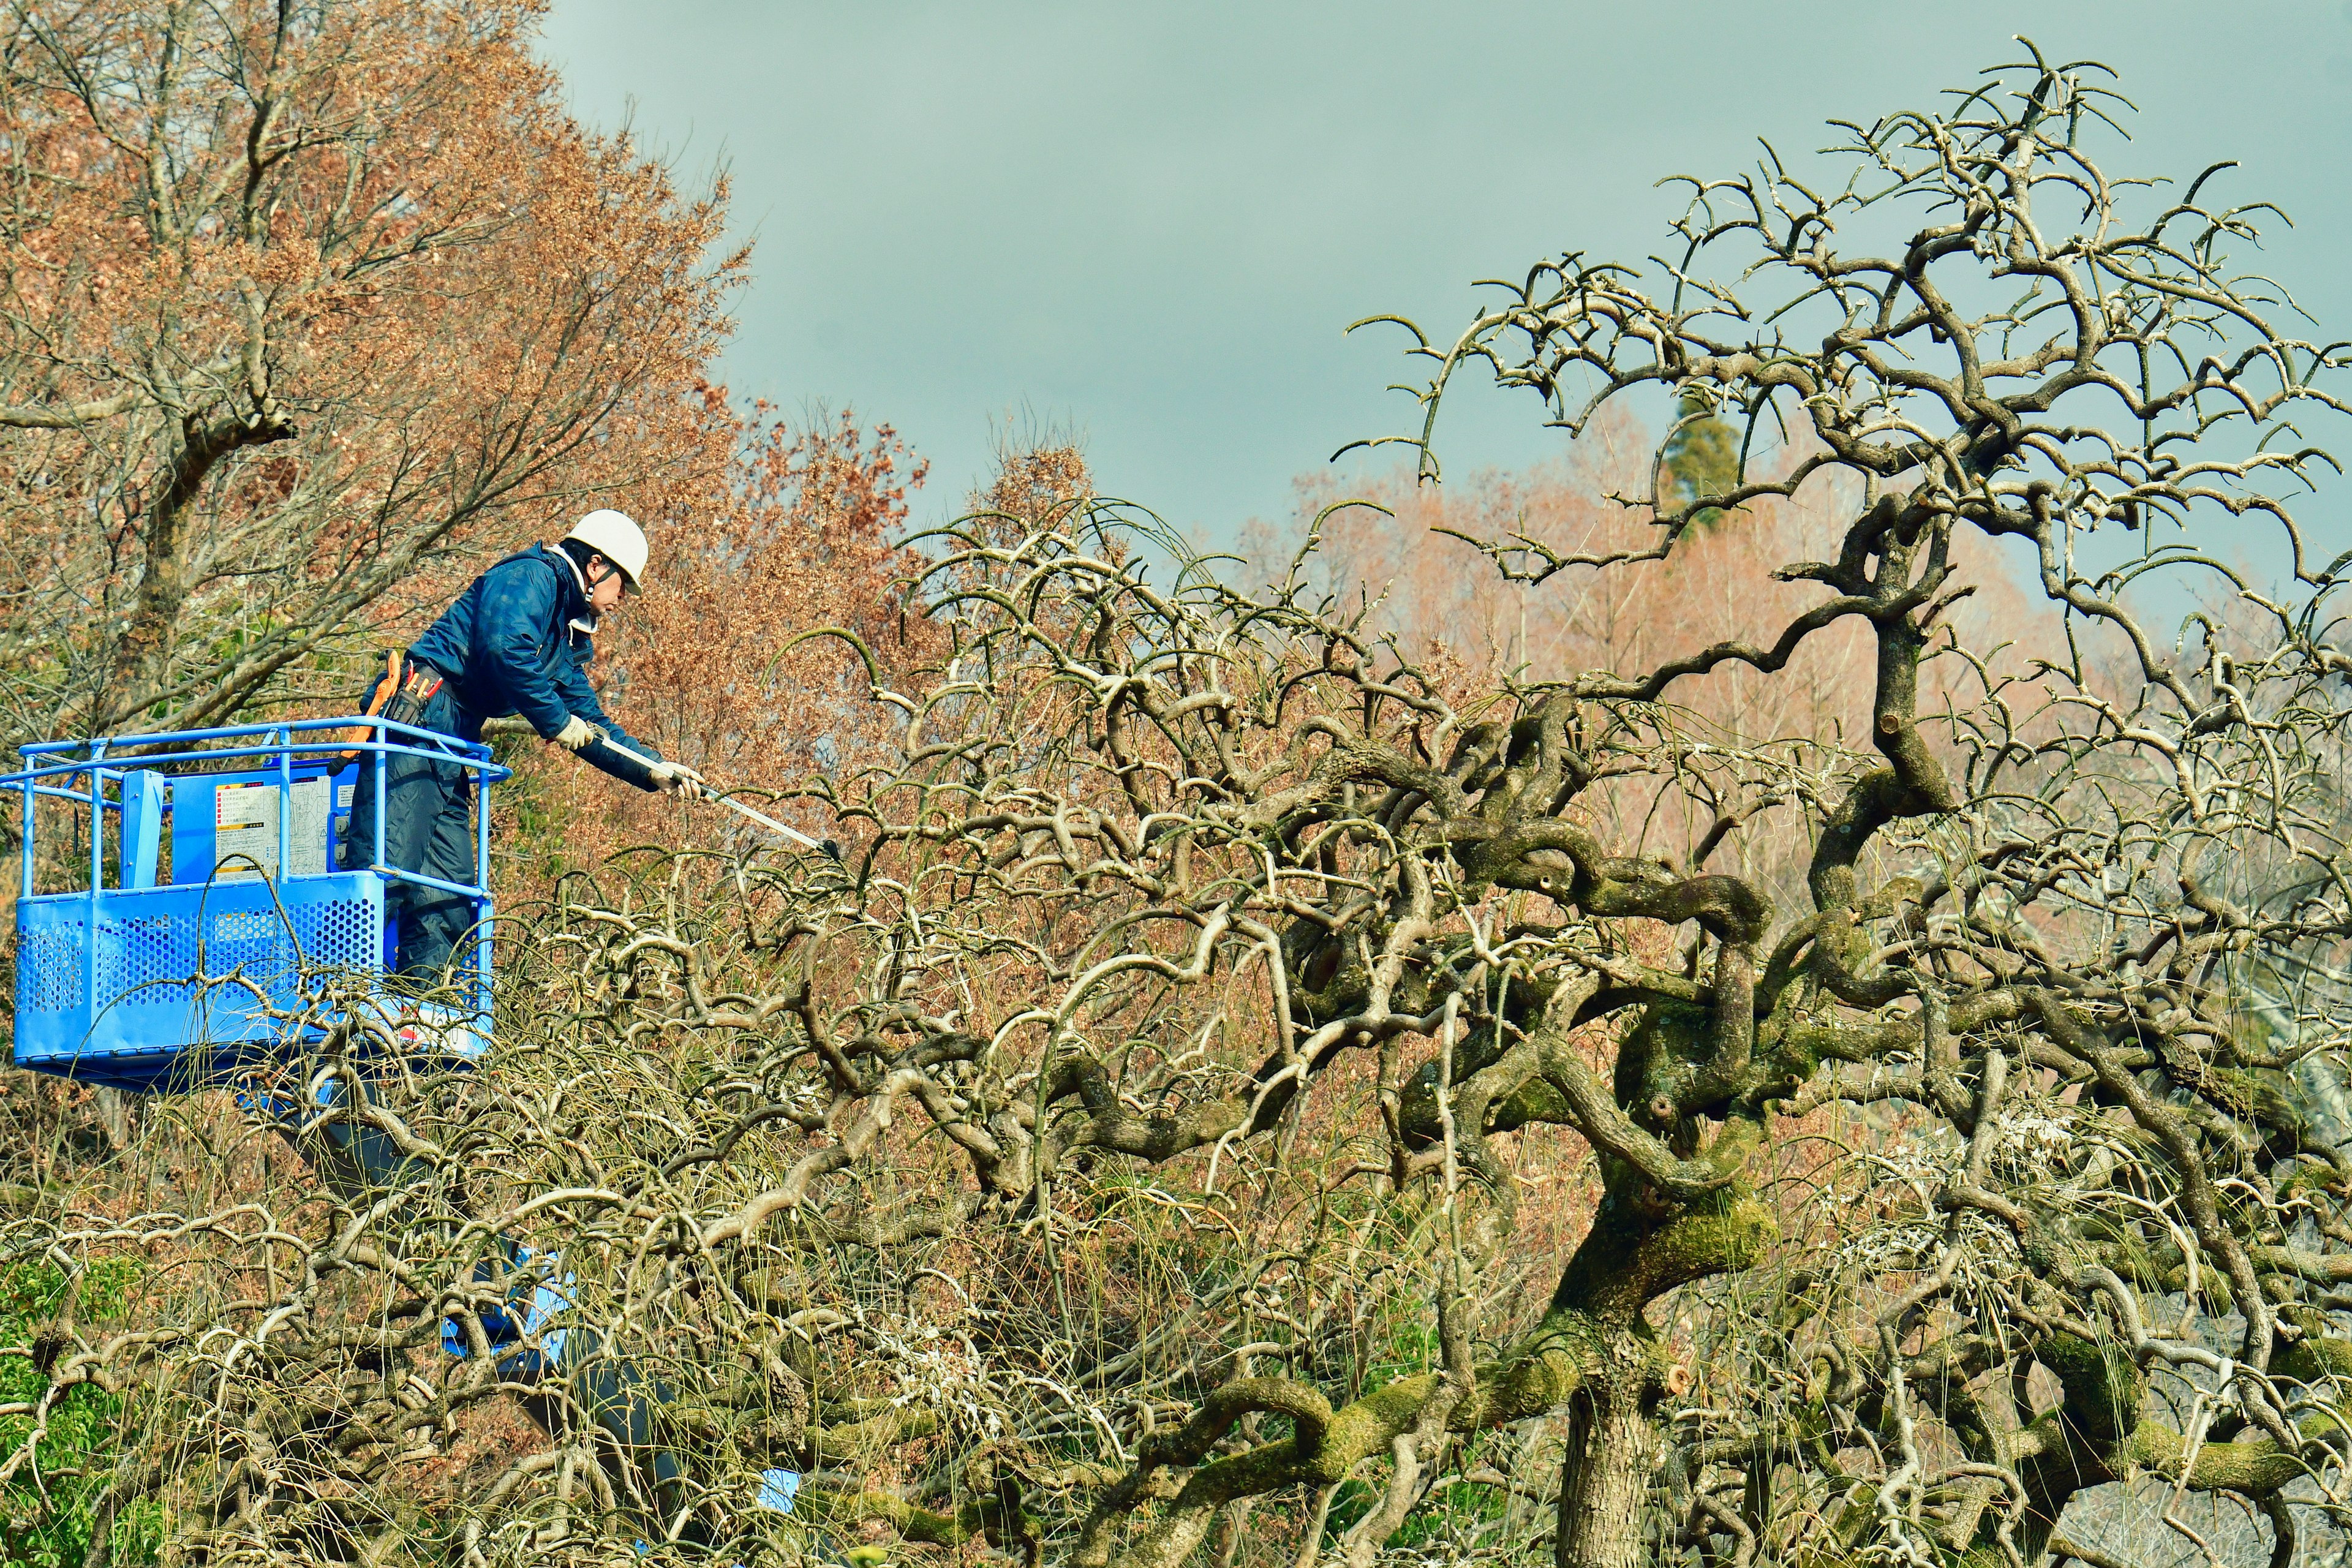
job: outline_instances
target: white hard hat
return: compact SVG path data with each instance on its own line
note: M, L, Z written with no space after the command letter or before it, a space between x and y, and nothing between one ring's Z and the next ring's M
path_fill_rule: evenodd
M633 589L641 588L648 551L645 535L636 522L624 512L604 508L579 518L566 537L579 541L618 568Z

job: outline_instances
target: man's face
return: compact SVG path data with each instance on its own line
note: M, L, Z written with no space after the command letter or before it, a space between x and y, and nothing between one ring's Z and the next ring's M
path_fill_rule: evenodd
M589 594L591 608L599 616L611 612L622 600L625 592L625 578L618 569L600 555L591 555L586 574L593 580Z

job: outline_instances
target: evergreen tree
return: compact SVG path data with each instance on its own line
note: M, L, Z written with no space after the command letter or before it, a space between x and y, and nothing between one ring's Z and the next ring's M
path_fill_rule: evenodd
M1706 396L1694 384L1684 386L1678 400L1675 429L1660 451L1664 469L1658 490L1661 508L1686 505L1704 497L1724 494L1738 483L1740 465L1739 432L1731 422L1712 412ZM1711 525L1721 514L1719 509L1708 508L1691 520L1698 526Z

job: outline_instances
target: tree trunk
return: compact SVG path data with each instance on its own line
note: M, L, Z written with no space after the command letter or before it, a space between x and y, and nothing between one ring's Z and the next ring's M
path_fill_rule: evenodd
M1643 1402L1643 1379L1603 1377L1580 1391L1570 1405L1556 1544L1556 1568L1641 1568L1646 1558L1642 1519L1658 1455L1658 1442Z
M131 1127L128 1102L121 1089L100 1086L95 1091L95 1111L110 1153L119 1154L128 1148L131 1141Z
M299 433L293 424L278 416L265 399L248 416L225 413L207 425L192 415L184 419L181 446L169 468L169 480L142 525L143 568L133 611L116 640L113 675L109 688L96 698L87 728L94 734L138 712L166 687L183 607L191 587L183 527L216 465L238 450L292 438Z

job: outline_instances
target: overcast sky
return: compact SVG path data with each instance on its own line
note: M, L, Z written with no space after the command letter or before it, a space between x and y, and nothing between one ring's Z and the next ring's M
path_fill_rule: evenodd
M2267 242L2269 267L2337 337L2352 337L2352 3L1851 5L1331 4L807 4L764 0L555 0L543 47L563 73L575 111L601 128L624 122L688 173L731 170L736 226L757 247L724 374L739 393L893 422L935 466L919 516L944 516L987 468L993 433L1049 423L1081 434L1101 487L1213 536L1289 507L1290 481L1351 439L1404 428L1410 404L1381 388L1408 373L1392 331L1342 332L1351 319L1394 310L1451 335L1472 310L1474 282L1570 247L1637 258L1656 249L1680 203L1657 177L1747 167L1762 135L1790 153L1824 144L1826 118L1872 119L2021 55L2010 36L2027 31L2053 57L2097 57L2116 68L2141 113L2109 171L2187 175L2220 158L2242 162L2231 194L2278 200L2298 225ZM1440 442L1450 472L1555 450L1533 397L1488 395L1451 410Z

